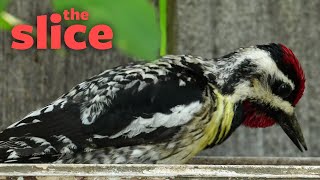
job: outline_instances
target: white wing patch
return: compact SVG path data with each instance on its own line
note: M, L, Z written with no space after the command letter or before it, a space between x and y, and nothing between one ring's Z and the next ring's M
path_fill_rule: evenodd
M193 115L201 109L202 105L199 101L194 101L196 102L191 103L188 105L179 105L172 108L171 109L172 113L168 114L159 113L155 113L153 117L151 118L145 118L139 117L130 124L124 129L116 134L109 137L110 138L117 138L121 136L126 136L129 138L131 138L140 134L141 133L148 133L153 131L162 126L168 128L177 126L182 125L188 122L192 119ZM95 135L94 138L103 138L107 136L105 136Z

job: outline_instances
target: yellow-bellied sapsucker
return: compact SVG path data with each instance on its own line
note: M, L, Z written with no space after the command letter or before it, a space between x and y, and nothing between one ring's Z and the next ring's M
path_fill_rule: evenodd
M0 162L11 163L169 163L184 163L204 149L222 143L242 124L251 127L267 127L276 123L280 125L285 132L299 149L307 149L302 133L294 112L295 106L303 94L305 86L305 80L303 71L297 59L290 49L280 44L267 44L238 49L234 52L220 58L212 59L206 59L184 55L177 56L171 55L166 56L153 63L135 64L113 68L91 78L77 85L68 92L50 104L31 113L21 120L11 125L0 134Z

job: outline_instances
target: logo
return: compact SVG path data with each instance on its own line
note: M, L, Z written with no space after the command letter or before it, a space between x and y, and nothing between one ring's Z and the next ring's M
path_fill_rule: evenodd
M41 15L37 16L37 20L36 31L33 26L26 24L21 24L14 27L11 32L13 39L11 47L18 50L26 50L32 47L36 40L36 49L60 49L62 44L61 40L64 40L65 45L71 49L76 50L82 50L87 48L87 44L86 40L78 41L74 38L77 33L86 34L88 30L88 34L88 40L90 45L94 48L100 50L104 50L111 49L112 45L113 31L108 25L102 24L97 25L92 27L89 31L85 25L75 24L70 26L62 33L62 29L60 24L62 20L62 18L67 21L81 21L79 20L85 21L89 20L89 13L86 11L79 12L74 10L74 7L69 10L63 10L63 16L57 13L50 14L49 21L53 24L49 27L48 26L48 15ZM48 35L48 28L50 29L50 37ZM51 41L47 41L49 37Z

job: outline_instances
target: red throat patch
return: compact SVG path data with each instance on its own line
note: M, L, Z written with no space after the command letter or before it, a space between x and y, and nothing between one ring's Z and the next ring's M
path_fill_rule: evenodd
M267 116L266 114L261 111L260 111L249 102L247 101L246 100L243 104L245 112L244 116L245 118L244 122L242 124L248 127L255 128L263 128L271 126L275 124L276 123L272 118Z

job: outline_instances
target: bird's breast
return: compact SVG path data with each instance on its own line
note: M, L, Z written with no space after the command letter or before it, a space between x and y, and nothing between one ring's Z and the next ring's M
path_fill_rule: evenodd
M175 152L172 152L172 156L169 155L167 158L158 161L157 163L184 163L193 157L209 145L213 145L221 143L227 138L229 133L234 115L234 103L230 102L226 97L222 95L217 91L210 91L205 94L203 106L199 112L195 113L194 117L190 123L185 126L181 131L184 131L183 135L179 139L175 139L171 144L175 144L171 146L175 148Z

